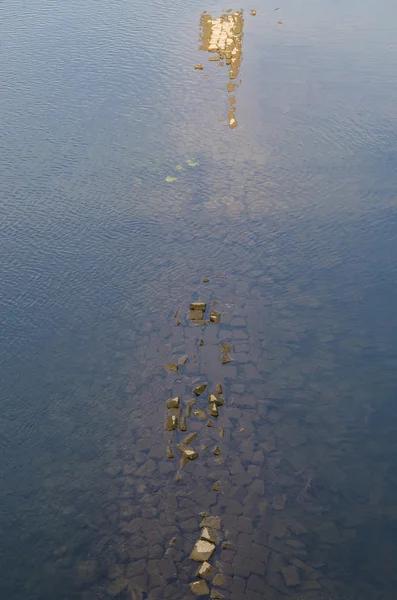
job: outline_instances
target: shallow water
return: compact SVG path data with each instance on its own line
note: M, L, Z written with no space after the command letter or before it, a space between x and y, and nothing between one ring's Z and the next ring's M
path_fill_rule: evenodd
M200 532L200 511L222 516L222 536L232 544L214 555L225 576L224 598L388 600L395 599L397 411L395 407L397 350L396 184L396 7L390 0L373 3L287 0L264 7L243 2L244 20L241 63L235 104L238 127L228 128L228 69L208 60L209 54L200 49L200 17L205 10L217 19L228 5L187 3L67 2L13 1L0 5L2 91L0 260L1 371L0 467L1 595L11 600L126 598L190 598L195 569L188 557ZM199 457L181 471L181 481L175 481L180 459L166 459L165 404L171 393L189 397L197 380L223 384L226 403L212 428L195 416L188 418L188 433L197 429ZM198 328L184 319L191 300L219 301L222 322ZM187 352L190 360L175 374L167 374L163 367ZM220 365L219 343L232 342L232 363ZM283 568L296 565L299 584L287 588ZM203 395L196 403L205 410L208 399ZM172 314L178 309L182 323L178 327ZM210 452L219 443L220 457ZM219 479L221 492L211 491Z

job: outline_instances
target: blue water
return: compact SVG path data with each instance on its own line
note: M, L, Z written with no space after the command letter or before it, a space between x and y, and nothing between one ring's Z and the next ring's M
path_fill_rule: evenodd
M316 506L332 498L331 518L356 532L354 540L322 548L325 567L318 590L290 589L283 592L268 582L275 594L314 598L388 600L395 597L397 412L395 407L397 350L397 114L395 104L397 92L397 7L391 2L292 1L252 6L244 1L243 58L236 98L237 129L227 128L227 74L199 50L200 16L205 9L215 17L228 7L213 0L206 5L176 0L173 4L96 1L7 1L0 6L1 131L0 136L0 320L1 324L0 463L1 596L10 600L108 598L108 568L114 563L119 491L103 470L145 431L161 413L167 385L158 375L172 347L172 312L185 309L206 276L226 275L211 292L236 305L254 326L250 332L252 359L275 398L286 393L291 401L312 407L299 421L314 430L312 456L318 451L316 467ZM74 576L80 562L96 560L95 575L81 582ZM347 478L330 477L329 447L337 447L334 464ZM190 598L177 576L178 590L172 597ZM307 537L307 548L318 546L318 539ZM267 434L257 427L256 440ZM293 406L282 414L288 422ZM320 443L335 437L335 446ZM149 585L141 598L152 597ZM201 61L204 72L193 69Z

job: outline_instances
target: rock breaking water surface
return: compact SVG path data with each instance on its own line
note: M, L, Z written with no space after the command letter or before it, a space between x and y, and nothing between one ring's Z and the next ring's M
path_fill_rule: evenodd
M197 593L236 600L395 600L397 583L396 410L397 318L396 221L396 9L390 1L372 4L286 0L280 5L231 5L186 3L68 2L8 0L0 6L1 132L0 309L1 325L0 460L1 596L10 600L193 599Z

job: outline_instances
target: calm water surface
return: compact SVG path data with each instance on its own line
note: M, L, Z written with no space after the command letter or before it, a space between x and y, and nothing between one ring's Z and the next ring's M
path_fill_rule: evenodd
M196 580L190 553L200 533L200 511L222 518L222 536L231 546L217 549L211 563L224 575L209 585L228 599L389 600L396 598L397 522L397 191L397 9L394 1L296 0L231 6L243 10L242 60L235 91L236 129L228 128L228 73L200 49L200 17L205 10L215 19L229 6L216 1L160 3L96 0L62 2L5 0L0 7L1 132L0 137L0 281L1 359L0 418L0 592L8 600L61 600L193 598L188 584ZM223 383L225 403L211 429L194 413L188 418L187 433L197 431L198 458L179 473L179 457L168 460L165 453L171 436L173 450L186 433L164 431L166 399L180 394L183 407L197 382ZM190 301L216 302L223 315L220 323L198 328L185 319ZM187 353L190 359L177 373L167 374L163 367ZM222 366L218 344L230 342L232 362ZM205 393L193 408L208 409Z

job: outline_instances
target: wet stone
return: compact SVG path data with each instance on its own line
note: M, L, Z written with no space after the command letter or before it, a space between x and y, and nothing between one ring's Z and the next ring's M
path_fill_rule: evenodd
M230 343L222 343L221 342L220 347L221 352L227 353L232 351L232 344Z
M203 314L204 314L202 310L189 310L187 314L187 318L192 321L199 321L203 320Z
M186 445L188 445L197 438L198 434L197 432L194 432L188 435L184 438L183 443Z
M214 567L209 563L205 561L200 565L196 573L196 577L200 577L204 579L209 579L212 575L214 571Z
M249 534L252 533L253 529L252 524L252 520L244 516L239 516L238 519L238 528L240 532Z
M295 566L291 565L290 565L288 566L287 566L282 569L282 573L287 587L294 587L300 584L300 580L298 572Z
M180 400L180 398L179 397L175 397L167 400L167 408L170 409L175 408L179 408Z
M214 310L211 310L210 313L210 321L215 323L219 323L221 319L222 313L219 312Z
M209 396L209 401L210 403L214 403L218 406L220 406L224 405L225 402L223 397L220 395L211 393Z
M207 388L207 384L200 384L194 388L193 391L196 396L200 396L206 389Z
M121 592L127 588L129 584L129 580L125 578L119 578L114 581L109 587L108 585L107 591L109 595L114 597L119 595Z
M190 583L190 588L193 593L197 596L199 596L208 595L210 592L209 588L206 582L202 579L199 581L197 581Z
M115 579L122 577L124 573L124 565L117 564L113 564L109 569L108 574L108 578L112 580Z
M247 589L261 594L265 594L266 592L266 584L263 578L255 574L251 574L248 580L247 585Z
M200 419L207 419L207 416L205 412L201 409L197 409L193 411L193 414Z
M214 516L206 515L203 519L200 524L200 528L207 527L218 530L221 530L222 522L221 523L221 518L217 516Z
M222 588L227 588L231 586L231 579L222 573L217 573L212 581L213 585Z
M180 357L178 361L178 365L183 366L185 365L188 360L188 355L184 355Z
M221 451L219 446L217 445L216 445L213 450L213 454L216 455L220 455Z
M220 600L224 598L224 596L221 591L216 589L212 589L211 591L210 598L213 600Z
M190 310L199 310L204 312L206 309L206 303L202 302L191 302L190 305Z
M217 384L215 390L217 395L218 393L219 395L223 393L223 388L221 384Z
M207 425L207 427L212 427L213 425L212 421L210 420L208 420Z
M221 542L221 536L218 530L211 528L207 527L203 527L201 533L201 539L205 540L217 545Z
M219 415L219 411L217 406L215 403L211 403L213 404L210 404L209 412L211 416L217 418Z
M197 522L197 520L192 517L182 522L180 526L182 530L191 533L196 532L198 527Z
M166 421L165 426L166 430L171 431L176 430L178 425L178 418L174 415L168 415L166 419Z
M205 540L199 539L195 544L191 554L190 555L190 559L199 562L209 561L214 553L216 546L212 543Z
M171 364L166 364L164 368L169 371L174 372L178 371L178 365L174 363L169 363Z
M220 481L218 481L214 483L212 487L213 490L218 492L221 491L221 486Z

